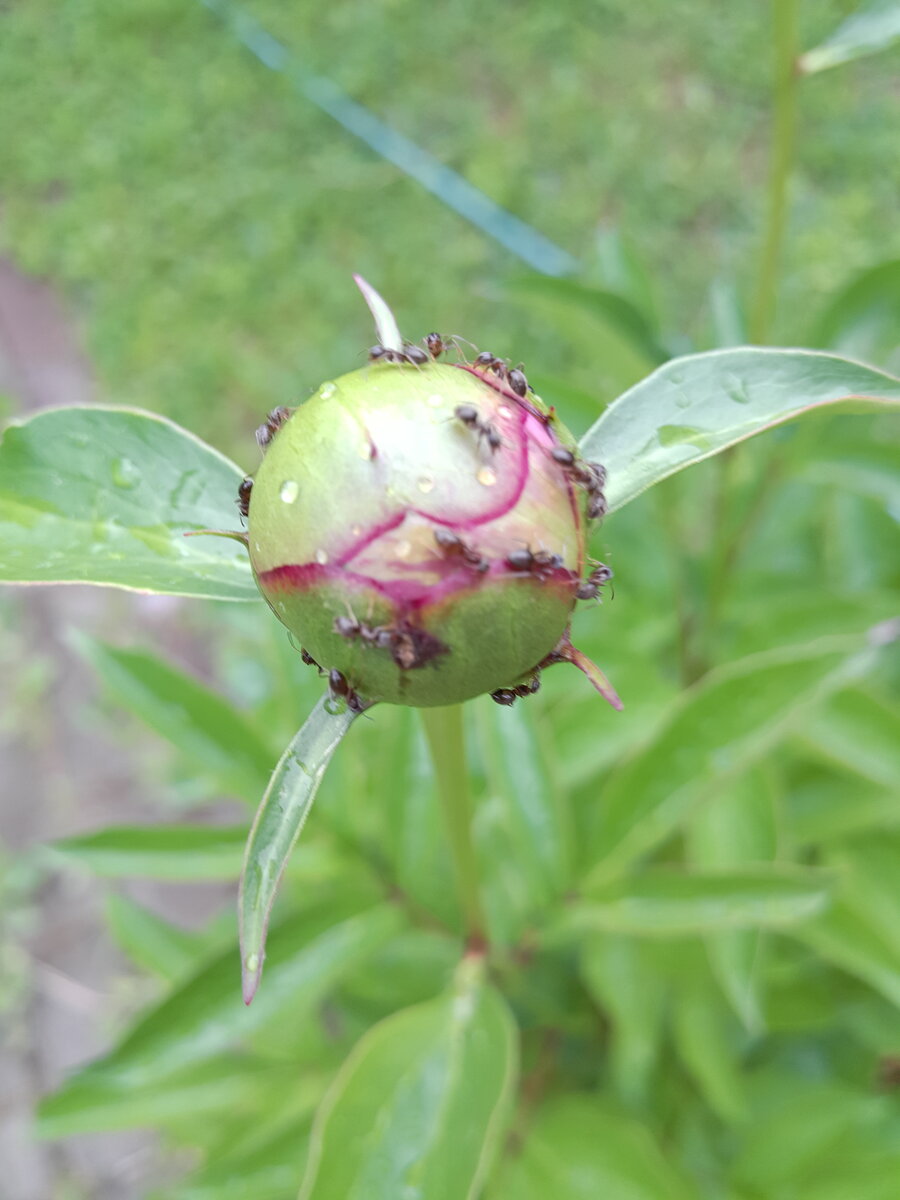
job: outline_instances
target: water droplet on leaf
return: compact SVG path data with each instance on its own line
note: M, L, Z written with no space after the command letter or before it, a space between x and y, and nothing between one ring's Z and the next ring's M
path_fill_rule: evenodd
M130 489L136 486L141 476L139 468L128 458L122 457L114 460L111 467L112 480L115 486L124 489Z

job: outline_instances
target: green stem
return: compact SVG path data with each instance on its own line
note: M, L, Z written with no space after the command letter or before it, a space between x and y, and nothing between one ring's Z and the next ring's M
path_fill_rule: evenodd
M749 327L750 339L755 344L766 343L775 313L780 258L786 222L789 180L793 161L798 76L795 67L797 0L772 0L775 64L773 95L773 126L769 176L766 226L755 296Z
M458 895L464 919L469 949L482 949L486 942L486 924L480 896L478 866L472 835L472 818L473 808L465 752L462 706L456 706L420 709L436 775L438 790L455 870Z

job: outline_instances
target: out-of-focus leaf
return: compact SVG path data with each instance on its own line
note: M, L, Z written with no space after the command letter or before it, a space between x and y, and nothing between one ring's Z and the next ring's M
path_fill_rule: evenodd
M114 940L136 964L170 982L183 978L203 954L205 945L203 936L178 928L127 897L112 892L106 899L106 915Z
M686 856L689 864L702 869L739 868L747 864L772 862L776 855L776 813L771 780L758 768L734 780L695 812L686 829ZM734 930L711 935L705 940L712 971L747 1029L758 1032L762 1027L761 973L761 934L756 930Z
M844 903L880 936L893 953L900 967L900 833L882 831L848 840L829 849L826 859L828 864L841 872L842 880L841 895Z
M246 1010L236 990L233 950L217 955L149 1012L142 1015L117 1047L105 1058L87 1068L75 1079L114 1079L139 1088L189 1063L203 1061L263 1026L289 1002L293 1020L306 1020L310 1011L326 992L398 930L403 921L396 907L385 905L341 919L330 903L279 924L269 940L268 985L257 1004Z
M653 738L615 770L597 798L597 831L591 843L594 866L591 879L611 878L667 838L700 799L714 796L724 781L762 759L814 702L870 670L879 650L859 636L824 639L755 656L710 673L676 702L669 720Z
M573 930L590 930L667 937L752 927L777 928L804 921L822 911L829 901L834 877L820 870L771 864L730 871L707 872L654 868L624 879L589 887L549 927L548 936L552 938Z
M849 16L828 38L813 49L803 54L798 61L798 69L805 74L812 74L880 51L887 48L900 38L900 4L895 0L869 0Z
M485 902L489 913L500 918L492 923L492 930L501 941L515 940L528 917L542 911L560 895L570 881L571 847L567 815L537 742L536 731L525 709L502 709L493 704L480 715L479 730L482 749L487 766L490 798L480 806L476 823L479 844Z
M647 1096L652 1073L659 1056L664 1013L671 986L658 945L634 938L605 933L585 938L580 951L581 972L588 990L612 1020L611 1065L616 1092L626 1106L641 1103Z
M804 845L833 841L852 833L873 829L897 830L900 826L900 808L895 787L887 788L872 784L851 773L832 768L829 763L828 769L811 770L804 780L794 782L789 790L785 807L785 830L789 843Z
M715 345L719 348L727 348L745 345L748 340L745 315L741 307L740 298L734 281L718 278L709 286L709 302Z
M0 583L80 582L117 586L133 590L232 600L258 599L245 547L222 537L184 537L185 532L207 529L239 530L235 496L243 473L221 454L169 420L153 413L113 407L54 408L7 428L0 443Z
M330 1200L337 1197L395 1200L406 1194L437 1200L465 1200L477 1196L502 1134L517 1070L516 1028L502 997L481 979L482 964L468 958L461 965L454 989L440 999L394 1014L370 1030L347 1059L317 1115L300 1200Z
M248 838L241 880L239 903L242 984L245 1003L250 1004L260 983L265 955L266 930L279 881L302 828L329 761L357 714L344 704L339 711L332 711L333 702L327 694L321 698L278 762L260 805Z
M815 345L828 346L846 354L877 361L884 355L891 355L897 351L897 314L900 309L900 258L877 265L859 274L834 297L817 322L813 336Z
M736 1025L707 972L698 971L683 979L674 999L672 1021L674 1042L679 1056L696 1082L709 1106L719 1119L727 1123L738 1122L744 1114L745 1103L736 1047Z
M53 843L53 849L101 876L114 878L137 877L165 880L235 879L239 876L246 826L111 826L92 834L79 835Z
M229 1156L190 1176L182 1182L161 1192L153 1192L147 1200L294 1200L300 1183L309 1143L309 1128L295 1128L281 1131L264 1141L251 1152L241 1156Z
M846 903L836 902L829 911L793 931L793 934L827 960L870 985L900 1008L900 955L879 930Z
M900 481L897 470L897 445L900 441L900 418L897 418L894 441L880 442L871 440L855 443L846 440L843 445L822 445L815 456L800 464L799 471L801 477L824 488L844 490L876 501L892 515L900 515Z
M647 1127L621 1112L600 1097L577 1094L548 1101L529 1128L521 1150L506 1161L488 1191L488 1200L598 1200L599 1196L617 1200L693 1200L696 1194L664 1156Z
M402 930L398 935L382 945L379 950L346 980L343 993L385 1012L389 1012L430 999L447 988L463 951L461 940L422 929Z
M524 275L516 278L512 286L518 292L564 302L599 317L630 343L632 347L651 364L665 362L669 355L658 341L652 323L635 303L618 292L594 287L568 278L556 278L543 275Z
M216 1114L244 1113L248 1116L258 1111L266 1097L282 1089L289 1075L297 1076L293 1067L288 1074L285 1068L224 1055L199 1063L192 1063L183 1070L174 1072L162 1081L153 1081L134 1087L107 1076L93 1076L86 1071L66 1083L60 1091L43 1099L38 1110L37 1131L39 1137L54 1139L82 1133L146 1127L173 1126L190 1119ZM321 1090L321 1078L317 1076L316 1083Z
M799 730L801 740L828 760L849 768L875 783L888 788L896 788L900 782L900 711L858 688L843 690L808 714Z
M97 672L114 697L170 742L193 763L211 773L225 788L255 801L269 778L274 757L271 749L247 719L232 705L188 674L145 651L120 649L79 634L72 639Z
M611 511L619 508L648 488L680 470L763 431L818 407L838 405L857 411L900 407L900 378L837 356L801 350L745 348L709 352L672 360L620 396L601 415L579 443L584 458L601 461L608 471L607 498Z

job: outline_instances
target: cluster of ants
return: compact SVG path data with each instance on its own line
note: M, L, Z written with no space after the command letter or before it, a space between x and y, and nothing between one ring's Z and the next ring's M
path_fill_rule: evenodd
M404 342L400 350L378 345L371 347L368 353L369 362L405 363L418 366L437 359L453 346L462 357L457 337L448 337L432 331L424 339L424 348L414 343ZM510 367L508 362L497 357L487 350L477 355L472 365L478 370L493 373L517 395L524 398L530 388L521 363L515 368Z
M410 670L421 667L447 651L448 647L438 638L426 631L403 621L395 626L384 626L372 627L349 615L336 617L333 624L334 632L349 640L359 639L364 643L389 650L396 665L403 670Z

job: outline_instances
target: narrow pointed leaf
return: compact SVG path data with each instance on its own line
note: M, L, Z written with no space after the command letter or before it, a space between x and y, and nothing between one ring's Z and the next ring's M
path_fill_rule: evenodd
M354 280L359 288L369 308L375 324L379 344L385 348L400 351L403 345L403 341L393 313L381 295L362 277L354 274Z
M694 1200L697 1194L666 1159L646 1124L638 1121L599 1095L574 1094L550 1100L539 1112L530 1127L523 1146L513 1150L487 1194L487 1200Z
M327 695L322 697L277 764L255 818L247 843L241 880L239 905L243 991L245 1003L251 1002L259 985L265 954L266 931L279 880L299 836L324 773L335 750L357 715L346 706L339 712L331 712L332 702Z
M589 888L548 932L550 939L573 930L592 930L648 936L678 936L723 930L762 927L782 927L809 919L826 908L835 882L831 873L809 868L769 865L731 871L707 872L656 868L610 884Z
M348 915L329 901L279 924L270 935L267 986L250 1010L244 1006L234 987L234 951L232 945L210 959L158 1004L142 1015L111 1053L73 1078L72 1087L88 1080L118 1080L123 1087L141 1088L193 1062L203 1062L268 1025L290 1003L292 1020L301 1022L334 984L364 961L404 924L398 907L386 904Z
M222 537L184 537L185 533L205 529L240 530L235 498L243 472L223 455L171 421L155 414L125 408L88 407L51 409L6 429L0 443L0 582L19 583L77 582L109 585L139 591L234 600L258 599L245 548Z
M475 1200L502 1135L517 1068L516 1027L502 997L481 979L480 965L466 959L460 968L454 989L440 998L394 1014L368 1032L347 1059L317 1115L300 1200L395 1200L402 1195L430 1200Z
M652 738L615 769L598 798L596 834L591 843L592 880L610 879L669 837L702 798L713 798L722 782L760 761L806 714L810 706L871 669L879 650L864 637L852 635L823 639L754 656L712 672L675 702L669 717Z
M182 670L145 651L120 649L80 634L72 639L115 697L171 743L195 765L209 772L229 794L237 794L254 802L269 778L275 755L248 719L226 700Z
M177 927L126 896L111 891L105 905L107 922L113 939L135 964L171 983L186 977L210 949L206 936Z
M802 350L743 348L708 352L672 360L613 401L582 439L580 449L585 458L602 462L609 476L606 494L610 509L617 509L653 485L689 465L810 410L827 405L840 405L854 410L900 408L900 378L837 356Z
M895 0L869 0L850 15L828 38L813 49L803 54L798 61L798 69L805 74L811 74L884 50L900 39L900 4Z
M246 826L212 826L164 825L107 827L95 833L79 835L53 843L53 849L100 876L112 878L138 877L151 879L195 881L239 878Z

